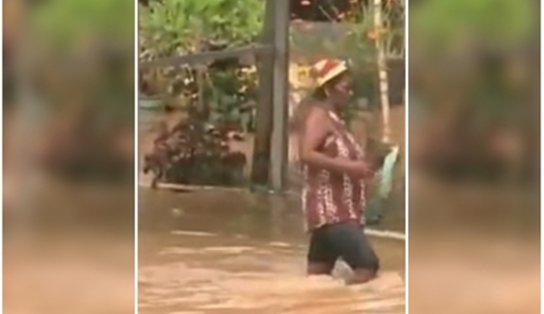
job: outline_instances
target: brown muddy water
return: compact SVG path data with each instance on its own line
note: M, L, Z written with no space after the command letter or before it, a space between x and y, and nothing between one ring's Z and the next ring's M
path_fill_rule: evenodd
M348 287L343 282L343 278L349 276L349 268L339 262L332 277L305 277L305 257L307 246L307 237L303 231L300 211L296 201L281 197L223 190L205 190L186 192L139 188L139 263L138 294L139 310L141 314L177 313L193 314L268 313L273 314L286 313L404 313L405 304L404 283L404 241L379 238L370 238L382 262L382 272L378 279L368 284Z
M16 314L40 313L45 314L125 314L134 313L134 289L135 285L134 270L134 194L131 186L95 184L68 181L43 176L36 182L24 177L12 175L3 180L9 192L4 199L3 224L3 313ZM34 180L38 173L34 171Z

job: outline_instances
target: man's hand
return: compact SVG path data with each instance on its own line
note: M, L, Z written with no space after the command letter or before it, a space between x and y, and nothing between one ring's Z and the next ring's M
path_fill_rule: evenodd
M362 161L357 161L345 159L344 158L343 162L345 165L346 172L348 175L359 179L368 178L372 177L374 172L372 168L366 162Z

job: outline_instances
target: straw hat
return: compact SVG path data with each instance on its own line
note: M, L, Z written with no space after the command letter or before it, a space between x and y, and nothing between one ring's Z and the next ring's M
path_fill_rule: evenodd
M346 72L348 69L347 63L344 61L336 59L324 59L319 61L312 66L312 71L316 81L318 87L322 87L326 83L340 75Z

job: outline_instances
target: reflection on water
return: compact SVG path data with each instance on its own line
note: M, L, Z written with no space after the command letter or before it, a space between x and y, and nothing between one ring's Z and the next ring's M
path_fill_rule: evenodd
M349 269L340 262L332 277L309 277L304 276L305 268L306 237L302 229L299 207L294 203L284 198L223 190L198 191L182 193L163 190L155 191L140 189L139 282L139 307L142 314L169 313L272 313L404 313L404 241L371 238L382 261L383 271L379 279L367 285L347 287L342 280L348 275Z

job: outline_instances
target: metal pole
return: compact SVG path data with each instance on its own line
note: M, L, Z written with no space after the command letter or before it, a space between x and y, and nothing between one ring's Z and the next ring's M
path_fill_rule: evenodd
M275 8L274 21L275 27L274 44L275 52L273 86L273 127L271 151L271 180L272 188L276 191L282 191L286 186L288 156L287 152L288 146L287 119L288 121L288 71L289 49L289 36L290 8L288 0L274 0Z

